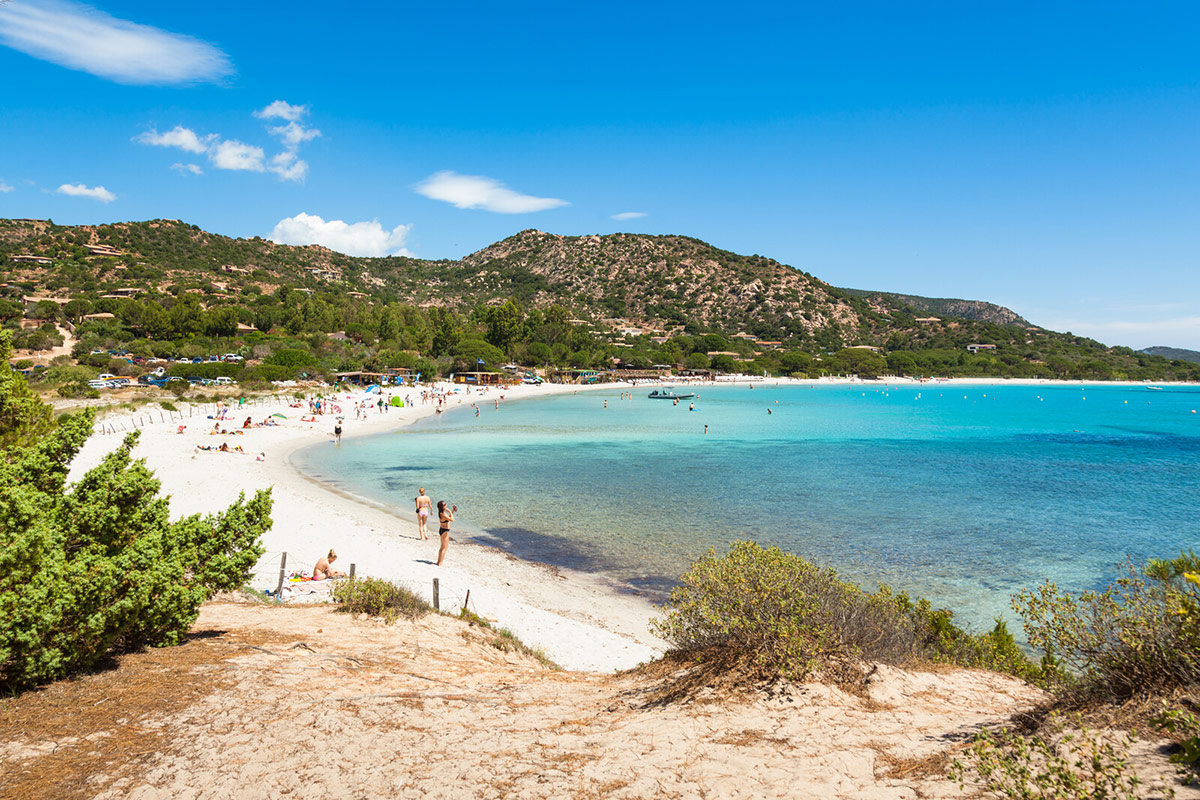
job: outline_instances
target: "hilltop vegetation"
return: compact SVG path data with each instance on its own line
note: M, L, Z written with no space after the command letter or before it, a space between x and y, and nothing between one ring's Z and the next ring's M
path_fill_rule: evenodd
M411 368L427 376L465 369L495 369L508 360L532 367L606 369L618 363L639 368L659 365L755 374L919 375L1172 380L1200 380L1200 366L1031 326L1010 311L990 304L842 290L767 257L735 255L689 237L622 234L566 237L528 229L457 261L351 257L317 246L293 247L256 239L231 239L173 220L68 227L38 220L2 220L0 224L0 262L5 268L0 321L14 333L14 347L39 353L62 344L65 331L77 337L72 352L83 371L61 358L44 380L75 383L102 370L129 376L142 370L127 360L239 353L247 362L203 369L243 380L278 380L360 369Z

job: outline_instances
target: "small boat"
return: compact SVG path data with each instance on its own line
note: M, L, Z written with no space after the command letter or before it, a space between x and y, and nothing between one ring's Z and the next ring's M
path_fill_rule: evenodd
M678 400L694 398L695 393L678 394L672 389L657 390L657 389L652 391L648 395L648 399L665 399Z
M1164 387L1156 386L1146 386L1147 390L1156 391L1162 391Z

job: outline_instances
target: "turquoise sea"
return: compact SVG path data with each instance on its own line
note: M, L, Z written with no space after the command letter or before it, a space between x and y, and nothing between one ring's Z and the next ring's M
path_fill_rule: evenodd
M599 573L660 600L690 560L737 538L750 538L802 555L872 587L879 581L930 598L976 630L1009 613L1009 596L1049 578L1074 591L1102 585L1128 555L1138 561L1200 546L1200 413L1200 389L1097 386L780 386L700 387L695 401L652 401L644 388L621 400L621 390L593 391L493 405L495 395L466 397L448 412L396 432L307 448L294 456L296 466L313 476L410 514L417 487L459 506L456 534L503 548L520 557ZM482 399L478 418L467 403Z

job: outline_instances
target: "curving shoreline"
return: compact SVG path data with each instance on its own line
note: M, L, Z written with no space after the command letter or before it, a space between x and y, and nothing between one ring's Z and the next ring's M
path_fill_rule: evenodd
M236 499L238 493L271 487L274 493L273 528L263 539L267 552L259 562L252 584L259 589L275 587L282 552L288 552L287 571L308 570L331 547L340 553L339 568L355 562L358 574L389 578L405 584L429 599L434 576L438 578L443 609L460 606L469 589L472 610L505 626L567 668L605 671L630 667L654 657L663 645L648 633L647 622L656 612L648 600L620 591L620 587L601 576L524 561L492 546L454 541L444 568L434 566L437 548L435 531L428 542L418 541L415 520L405 512L408 496L391 508L353 494L297 469L290 458L299 449L332 441L333 416L319 417L317 423L301 423L294 408L279 427L254 429L235 437L208 436L205 420L199 420L181 436L172 424L145 427L134 455L145 458L170 496L172 516L217 511ZM365 421L345 420L346 438L393 432L433 413L434 405L418 405L381 414L372 410ZM628 388L624 383L592 387L558 386L521 386L504 391L506 402L570 392ZM121 436L97 435L89 441L71 469L72 481L120 442ZM956 379L935 385L1116 385L1111 383ZM240 443L248 453L267 452L267 461L255 461L253 456L196 451L195 444ZM799 384L825 385L852 381L793 381ZM256 420L270 411L249 409ZM471 402L465 395L450 403ZM489 403L498 391L483 395ZM875 387L885 382L862 382Z

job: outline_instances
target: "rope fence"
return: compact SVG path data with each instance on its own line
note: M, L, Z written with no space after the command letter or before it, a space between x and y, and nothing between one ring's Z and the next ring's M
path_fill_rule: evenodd
M253 572L260 583L269 578L277 578L271 594L278 598L290 575L296 572L306 574L310 571L301 565L315 564L324 554L313 557L306 557L293 551L267 551L259 559ZM471 599L470 588L464 592L448 591L441 584L439 579L435 577L429 583L401 578L387 578L388 581L404 588L429 602L435 609L453 611L463 608L479 613ZM357 577L357 565L352 562L346 572L350 578Z

